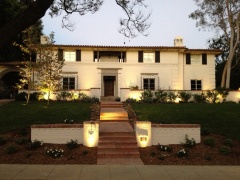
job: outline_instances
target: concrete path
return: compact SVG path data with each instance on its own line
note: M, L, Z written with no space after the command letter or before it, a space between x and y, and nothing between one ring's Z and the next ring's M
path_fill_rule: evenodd
M0 179L62 179L67 180L78 179L89 180L87 179L96 180L113 180L117 179L132 180L159 180L159 179L163 180L167 179L174 180L174 179L181 180L190 180L194 179L203 180L240 180L240 166L187 166L147 165L27 165L5 164L0 164Z

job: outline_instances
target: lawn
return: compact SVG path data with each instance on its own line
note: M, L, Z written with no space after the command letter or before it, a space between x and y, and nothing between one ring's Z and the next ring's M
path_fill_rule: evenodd
M223 135L230 138L235 139L240 141L240 104L232 104L228 103L224 104L216 104L202 103L198 104L192 103L168 104L138 104L136 103L131 105L137 115L141 120L148 120L154 123L171 123L169 124L178 123L182 124L187 123L194 123L201 124L201 128L209 130L211 132Z
M25 102L14 102L1 106L0 107L0 133L10 131L18 128L22 128L27 127L33 124L61 123L66 119L71 120L75 122L81 122L89 120L90 112L90 103L70 102L50 102L50 106L46 106L47 102L32 102L28 105L25 104Z

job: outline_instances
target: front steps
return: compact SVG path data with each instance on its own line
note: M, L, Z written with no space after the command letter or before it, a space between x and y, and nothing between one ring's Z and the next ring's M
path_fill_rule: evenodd
M127 121L129 120L128 115L128 113L124 110L123 105L122 103L118 102L101 102L100 109L101 107L100 114L100 121Z
M140 158L140 155L134 131L128 122L100 122L99 136L98 151L98 157L97 164L143 164L143 163Z

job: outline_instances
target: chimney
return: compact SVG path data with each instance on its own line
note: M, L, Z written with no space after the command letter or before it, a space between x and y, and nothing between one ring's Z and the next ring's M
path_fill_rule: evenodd
M183 47L184 46L183 43L183 38L180 36L176 36L174 40L174 47Z

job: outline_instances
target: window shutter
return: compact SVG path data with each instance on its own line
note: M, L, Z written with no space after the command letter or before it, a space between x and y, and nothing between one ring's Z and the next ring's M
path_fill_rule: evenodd
M207 54L202 54L202 64L206 65L207 63Z
M76 61L81 61L81 50L76 50Z
M155 63L160 63L160 51L156 51L155 54Z
M96 58L97 60L97 51L94 51L93 57L93 61L94 63Z
M138 61L139 63L143 63L143 51L139 51L138 54Z
M58 58L59 60L63 60L63 49L58 49Z
M192 54L188 53L186 55L186 64L191 64L191 55Z

